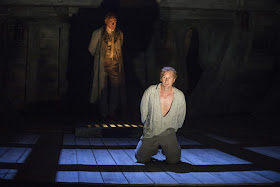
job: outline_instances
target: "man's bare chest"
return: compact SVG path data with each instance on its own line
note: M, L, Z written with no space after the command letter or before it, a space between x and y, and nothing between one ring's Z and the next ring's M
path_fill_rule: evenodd
M171 93L166 95L164 94L160 94L160 98L161 108L162 116L166 116L167 114L170 110L172 105L173 99L173 93Z

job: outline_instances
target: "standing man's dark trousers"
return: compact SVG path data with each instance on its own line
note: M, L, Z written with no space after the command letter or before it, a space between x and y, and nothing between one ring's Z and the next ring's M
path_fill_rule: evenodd
M113 60L109 60L104 63L105 75L105 88L102 90L101 95L99 106L101 114L103 117L107 117L108 115L112 117L116 115L116 111L118 107L120 98L120 77L119 66L118 62L117 62Z
M164 154L166 157L167 162L170 164L174 164L179 162L181 157L181 148L178 143L175 131L172 128L171 133L168 128L168 130L157 136L155 136L151 138L142 138L139 142L136 148L135 155L137 162L144 163L149 162L152 156L157 154L158 150L158 147L161 146ZM170 133L169 132L166 136L166 132L169 131Z

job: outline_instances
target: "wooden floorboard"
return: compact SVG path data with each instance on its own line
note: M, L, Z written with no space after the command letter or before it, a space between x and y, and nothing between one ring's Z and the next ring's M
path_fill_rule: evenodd
M188 184L186 183L195 184L202 184L201 182L187 172L191 171L190 170L190 165L187 163L182 162L178 164L167 164L165 161L166 157L159 151L159 153L153 157L158 160L155 163L155 164L168 174L171 177L179 184Z
M89 138L90 145L94 145L92 146L97 145L102 145L103 147L104 144L101 139L102 138Z
M65 165L77 164L77 162L76 149L62 149L60 153L59 161L58 164Z
M110 153L107 149L93 149L93 151L96 161L99 166L106 165L117 165L113 158L112 157Z
M280 160L280 146L263 146L259 147L247 147L246 149L262 154L266 155L270 157L276 158L276 159Z
M79 171L79 182L84 183L93 183L97 184L100 183L100 184L104 183L104 181L100 172L101 171Z
M11 163L17 163L24 154L28 149L29 148L21 148L11 147L6 150L5 154L2 155L0 159L0 162Z
M93 154L93 151L89 149L76 149L77 153L77 164L82 165L97 165L97 163Z
M121 171L119 167L110 167L108 171L108 167L106 167L106 171L104 171L103 167L105 166L100 166L100 171L104 181L104 183L111 184L129 184L128 180L126 179L124 175Z

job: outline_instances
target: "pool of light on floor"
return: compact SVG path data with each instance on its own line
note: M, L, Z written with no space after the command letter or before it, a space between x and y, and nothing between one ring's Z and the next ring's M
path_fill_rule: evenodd
M182 149L181 154L181 160L186 163L193 165L223 165L244 164L253 164L250 162L223 152L215 149ZM60 154L59 163L57 164L66 165L80 164L85 165L95 165L98 158L100 154L100 157L107 155L109 159L110 157L110 151L123 150L121 149L113 149L108 151L107 149L62 149ZM110 163L106 163L106 160L102 160L102 164L108 165L112 164L110 159ZM133 152L135 149L125 149L126 151L128 150Z
M18 167L18 164L23 164L28 156L29 156L31 151L32 151L32 148L28 148L20 147L21 148L15 147L0 147L0 163L3 163L11 165L15 165L15 167ZM11 180L12 180L18 171L17 169L5 168L1 168L0 171L0 179Z
M251 151L259 153L273 158L280 160L280 146L260 146L258 147L248 147L244 148L247 149Z
M0 179L10 180L14 179L15 176L18 171L17 169L0 169Z
M137 181L144 181L137 184L144 184L151 183L147 178L152 178L158 184L162 183L163 184L222 184L255 184L253 183L262 184L269 184L274 183L280 181L280 173L274 171L268 170L256 170L252 171L234 171L212 172L189 172L185 173L165 172L109 172L87 171L57 171L55 182L78 183L78 182L87 183L106 183L129 184L136 184L132 177L133 176L137 176ZM170 177L174 178L177 180L167 181L160 177L163 173ZM116 176L114 181L110 181L112 176Z

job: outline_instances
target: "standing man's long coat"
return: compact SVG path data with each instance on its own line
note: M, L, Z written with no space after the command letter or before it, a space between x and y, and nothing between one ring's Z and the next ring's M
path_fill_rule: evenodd
M106 30L105 26L94 31L92 35L90 43L88 49L90 53L94 56L94 66L93 77L92 88L90 96L90 103L95 103L98 99L101 93L101 92L105 85L104 65L104 61L106 53L108 39L105 34ZM125 86L123 60L122 54L123 36L123 32L117 28L115 30L114 47L117 60L119 64L119 71L121 79L120 82L120 103L123 104L126 102Z

